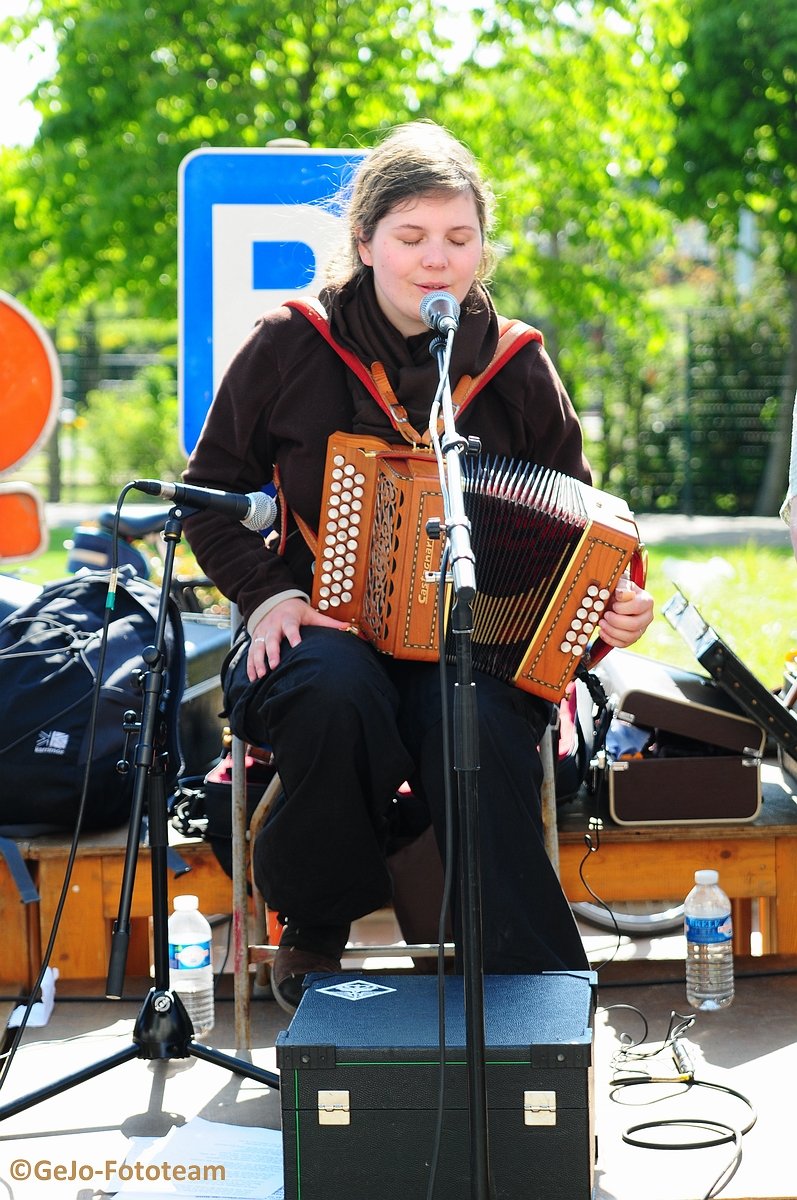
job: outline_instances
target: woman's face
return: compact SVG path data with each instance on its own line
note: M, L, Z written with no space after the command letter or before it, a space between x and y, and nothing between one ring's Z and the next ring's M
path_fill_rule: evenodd
M482 257L483 246L475 200L471 191L442 196L425 196L402 204L389 211L377 224L370 241L358 243L360 256L365 265L372 267L377 300L384 315L406 338L428 328L420 317L419 307L424 295L431 291L444 290L452 294L461 304L470 289Z

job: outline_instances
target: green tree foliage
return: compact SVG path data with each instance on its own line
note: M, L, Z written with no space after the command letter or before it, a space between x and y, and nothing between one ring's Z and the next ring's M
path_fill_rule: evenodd
M26 18L6 22L6 35L19 40L43 21L51 23L58 41L58 74L39 88L35 104L44 118L32 153L4 166L3 228L14 235L2 237L2 286L35 300L38 314L46 316L108 297L145 298L149 315L176 312L177 171L180 162L192 149L213 145L254 147L284 135L304 139L315 145L350 145L366 139L376 129L418 113L431 93L434 63L429 40L431 2L419 0L400 8L386 1L364 5L357 0L197 0L189 5L173 0L139 4L129 0L38 0Z
M586 320L637 312L640 280L649 285L651 263L671 232L667 214L657 202L652 181L673 122L662 97L658 70L647 42L646 22L619 18L615 9L592 3L573 7L568 17L560 4L496 3L482 28L473 61L464 67L464 99L457 109L458 87L448 89L442 111L453 111L498 182L502 238L515 283L545 303L552 325L566 332Z
M713 28L706 15L744 12L744 0L615 0L534 0L483 0L472 8L472 32L442 19L469 6L350 0L198 0L190 6L167 0L135 7L130 0L32 0L28 18L7 23L6 35L19 38L45 20L58 38L58 71L37 90L42 127L34 147L0 158L0 283L48 319L133 312L174 318L176 308L178 166L190 151L206 145L260 147L275 137L296 136L316 146L370 145L384 127L418 115L437 118L470 144L497 186L500 257L493 283L499 308L539 324L579 409L598 432L589 449L602 485L627 495L644 477L644 457L635 453L669 362L681 352L656 303L673 264L673 217L662 200L660 182L666 173L677 213L712 217L724 230L741 193L733 180L720 191L721 156L713 151L729 131L739 73L731 44L721 69L713 61ZM763 187L760 164L768 161L760 138L755 144L756 182L744 191L745 202L769 218L777 171ZM791 19L785 0L776 0L772 26L781 36ZM769 154L785 146L773 116ZM727 75L730 96L719 111L715 94ZM777 45L784 81L791 49ZM757 112L748 127L761 133L763 117ZM793 172L794 153L778 167ZM701 137L709 145L704 173ZM715 182L698 195L705 175Z
M797 273L797 7L789 0L769 0L765 10L747 0L689 0L680 7L688 23L683 39L672 48L668 85L677 120L675 142L669 161L669 202L685 215L697 215L720 232L735 224L740 208L750 208L762 226L776 235L782 267L787 274Z
M757 503L758 512L774 512L784 487L792 397L797 387L797 99L797 9L792 0L772 0L764 7L745 0L689 0L680 7L686 23L670 49L667 85L676 119L675 141L666 171L669 204L683 215L700 216L719 238L736 230L741 209L754 212L759 229L774 243L790 299L789 358L779 420L775 426L769 462Z
M496 297L508 311L518 311L543 329L548 344L581 411L596 410L608 440L591 448L592 461L608 481L609 463L618 464L614 482L623 488L624 431L634 426L634 411L642 402L645 372L667 342L661 316L645 299L661 281L673 238L673 218L659 202L655 176L663 165L662 153L671 136L672 118L661 87L650 4L629 5L626 16L615 6L587 3L564 6L543 0L533 5L509 0L482 7L473 59L462 67L462 83L447 90L443 106L490 168L499 188L501 258L495 277Z
M178 420L175 372L166 364L144 368L133 382L111 389L107 387L90 392L83 410L85 421L81 438L93 457L93 477L106 489L109 498L115 496L123 485L131 479L153 477L170 480L178 479L186 460L179 446L177 432Z

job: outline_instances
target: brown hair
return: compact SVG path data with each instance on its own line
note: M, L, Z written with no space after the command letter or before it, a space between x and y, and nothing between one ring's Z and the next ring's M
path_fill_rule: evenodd
M488 239L492 225L494 200L492 192L471 152L446 130L430 121L420 120L395 127L376 148L370 151L358 168L351 185L346 204L347 240L330 264L329 283L339 285L368 271L360 258L357 245L370 240L379 221L397 207L423 196L435 196L471 191L475 201L483 244L482 272L486 271L492 260Z

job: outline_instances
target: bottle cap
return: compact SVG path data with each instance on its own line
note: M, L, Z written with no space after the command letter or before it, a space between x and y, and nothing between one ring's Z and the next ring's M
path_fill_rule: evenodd
M711 869L704 869L695 872L695 883L698 885L717 885L719 878L718 871Z
M176 895L173 902L175 911L185 911L198 909L198 896L187 894L189 895Z

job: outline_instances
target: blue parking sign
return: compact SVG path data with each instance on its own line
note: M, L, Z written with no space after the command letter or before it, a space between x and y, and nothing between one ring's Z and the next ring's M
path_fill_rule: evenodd
M224 371L259 315L292 296L316 292L322 281L324 268L342 232L338 206L339 197L366 152L322 149L274 148L252 150L211 148L194 151L181 162L179 174L179 387L181 444L186 455L193 449Z

